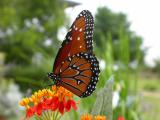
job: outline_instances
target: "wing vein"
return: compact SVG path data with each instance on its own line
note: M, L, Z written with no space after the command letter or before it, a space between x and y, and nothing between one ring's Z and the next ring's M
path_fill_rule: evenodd
M71 87L72 87L77 90L81 92L84 92L79 89L63 81L62 80L63 83Z

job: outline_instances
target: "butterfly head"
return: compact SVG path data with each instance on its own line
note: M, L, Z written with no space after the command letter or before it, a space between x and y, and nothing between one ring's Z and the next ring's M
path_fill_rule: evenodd
M53 79L54 76L53 73L48 73L47 75L49 78Z
M52 73L48 73L48 77L54 81L57 86L60 82L60 77L59 76Z

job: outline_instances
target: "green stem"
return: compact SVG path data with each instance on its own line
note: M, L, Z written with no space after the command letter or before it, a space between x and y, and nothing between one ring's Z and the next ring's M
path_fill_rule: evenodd
M35 119L36 117L36 120L43 120L40 116L36 115Z
M58 112L59 111L55 111L55 112L47 110L48 111L44 111L42 115L42 116L35 115L35 119L38 120L60 120L61 116Z
M60 114L59 117L58 115L56 120L60 120L61 116Z
M40 117L44 120L48 120L48 115L47 117L46 112L43 112L42 116Z
M48 120L52 120L52 116L50 111L48 110L47 109L46 113L48 117Z
M51 112L51 116L52 120L54 120L55 114L56 113L51 111L50 114Z
M37 116L34 118L37 120L39 120Z
M55 113L54 120L59 120L58 117L59 113L56 111Z

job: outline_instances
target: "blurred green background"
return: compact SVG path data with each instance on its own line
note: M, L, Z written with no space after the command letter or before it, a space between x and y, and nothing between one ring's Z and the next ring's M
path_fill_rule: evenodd
M24 110L18 104L18 103L22 97L30 95L34 91L44 88L44 83L49 79L45 76L47 72L51 72L55 57L61 44L58 34L62 27L68 29L70 21L70 16L65 13L66 8L73 8L79 5L80 3L63 0L1 0L0 3L0 120L21 120L25 115ZM85 99L81 99L80 105L78 106L79 110L75 112L66 113L65 118L69 120L71 119L78 120L81 114L93 112L93 106L96 100L97 93L104 87L107 80L112 77L114 78L112 108L113 106L113 120L117 120L120 115L126 119L124 120L153 120L159 120L160 116L158 113L160 112L160 106L159 102L160 96L160 75L159 77L160 69L160 59L155 60L155 67L149 67L144 63L144 59L147 49L142 49L143 40L141 36L137 35L136 32L130 29L130 23L124 13L116 13L106 7L101 7L96 10L95 19L94 44L94 51L100 62L100 66L101 72L99 82L98 82L96 91L92 96ZM104 110L102 114L108 115Z

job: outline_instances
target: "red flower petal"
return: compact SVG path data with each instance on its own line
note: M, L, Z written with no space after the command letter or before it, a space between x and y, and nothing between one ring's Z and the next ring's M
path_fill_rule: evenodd
M62 100L60 103L59 101L59 104L58 108L60 113L63 114L64 112L64 104Z
M54 111L58 108L58 104L55 104L55 103L51 105L50 108L53 112Z
M42 103L43 107L43 110L47 110L50 109L51 104L52 100L53 99L47 99L45 98Z
M77 110L77 107L75 101L71 100L70 100L72 108L75 110Z
M65 105L66 111L68 112L71 108L71 101L69 99Z
M44 102L42 102L42 106L43 110L47 110L51 108Z
M49 106L52 111L54 111L58 108L59 104L59 100L58 97L55 97L51 99L51 105Z
M53 97L51 100L51 104L56 103L60 100L59 99L58 97Z
M43 102L49 105L50 103L51 105L52 99L46 98L45 98L44 97Z
M120 116L119 116L117 120L125 120L124 117Z
M39 117L42 113L43 108L43 104L41 103L39 103L36 107L36 112L38 116L39 114Z
M30 108L26 110L26 117L29 118L33 116L35 112L35 107L30 107Z

